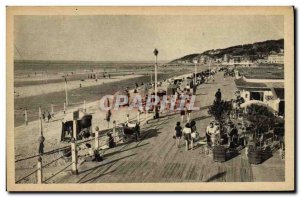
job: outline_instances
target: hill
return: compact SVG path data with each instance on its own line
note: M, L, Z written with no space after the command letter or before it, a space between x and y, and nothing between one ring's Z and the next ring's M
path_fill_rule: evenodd
M255 59L266 56L272 51L276 52L280 52L281 51L279 50L284 48L284 39L281 39L277 40L269 40L261 42L257 42L252 44L239 45L226 48L222 49L214 49L205 51L202 53L198 53L187 55L169 62L171 63L175 63L188 62L192 63L194 58L204 56L206 56L213 59L223 58L225 54L230 57L231 56L250 56Z

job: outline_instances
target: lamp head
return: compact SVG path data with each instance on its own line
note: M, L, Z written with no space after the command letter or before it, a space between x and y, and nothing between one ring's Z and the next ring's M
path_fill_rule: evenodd
M157 56L159 52L156 48L155 48L153 52L155 56Z

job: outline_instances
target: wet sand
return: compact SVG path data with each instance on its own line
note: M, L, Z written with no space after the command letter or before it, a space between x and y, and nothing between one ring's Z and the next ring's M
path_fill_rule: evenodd
M14 91L16 92L15 96L19 98L23 98L32 96L36 96L55 92L65 91L65 87L66 83L63 81L64 82L52 83L37 85L32 85L20 87L15 87ZM69 81L67 83L67 87L68 91L80 88L82 88L100 85L106 83L119 82L127 79L131 79L143 76L141 75L129 75L125 76L120 76L111 78L99 79L89 79L85 80Z

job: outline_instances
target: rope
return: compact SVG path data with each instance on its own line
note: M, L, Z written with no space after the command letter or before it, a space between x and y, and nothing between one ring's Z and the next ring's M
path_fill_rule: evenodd
M43 168L50 165L51 164L55 162L64 157L64 155L62 155L62 156L50 162L49 163L42 166Z
M52 150L44 153L43 155L48 155L56 153L62 150L66 149L70 147L70 145L69 145L56 149ZM26 160L34 158L41 156L42 155L39 154L35 155L24 158L19 159L15 161L15 163Z
M42 182L45 182L51 179L66 169L72 165L72 161L71 163L56 173L51 176Z
M36 168L36 170L22 178L15 182L18 183L23 180L27 178L38 171Z

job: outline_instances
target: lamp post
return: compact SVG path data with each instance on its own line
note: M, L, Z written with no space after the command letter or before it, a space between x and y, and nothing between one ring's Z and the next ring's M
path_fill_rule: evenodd
M195 67L194 72L194 85L196 85L197 79L197 66L198 60L196 59L194 59L194 63Z
M68 105L68 91L67 84L67 80L65 77L65 101L67 107Z
M209 78L210 80L211 72L211 60L210 58L209 65Z
M155 56L155 113L157 113L157 101L156 103L157 95L157 56L159 52L156 48L155 48L153 52Z
M151 81L151 86L153 82L152 77L153 71L151 67L150 73Z

